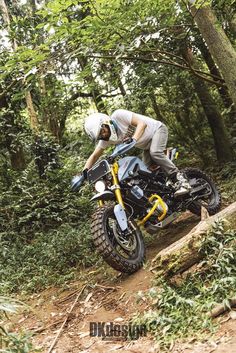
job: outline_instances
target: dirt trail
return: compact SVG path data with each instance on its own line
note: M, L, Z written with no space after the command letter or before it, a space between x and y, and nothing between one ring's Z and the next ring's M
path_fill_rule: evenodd
M73 283L70 289L65 291L58 289L51 289L33 297L31 305L34 311L26 313L20 317L14 318L16 330L20 326L26 329L30 329L36 331L33 341L35 345L41 348L43 353L47 353L53 341L76 297L83 286L83 291L80 296L73 311L69 316L66 324L52 352L53 353L93 353L118 351L127 353L156 352L157 350L155 343L150 336L140 338L129 342L115 341L105 341L100 337L90 337L89 332L89 328L90 322L112 322L121 325L127 324L130 317L137 311L141 312L148 309L147 303L143 300L137 302L137 296L138 292L148 290L152 285L153 274L148 270L150 262L156 255L161 250L182 237L190 231L198 222L198 218L188 213L186 213L166 231L161 233L158 237L154 237L152 242L147 249L147 265L142 269L131 276L119 275L114 271L113 280L104 282L91 284L87 283L85 288L82 283ZM191 345L191 349L187 346L180 347L172 350L173 353L181 352L186 353L199 353L212 351L212 345L205 343L203 346ZM231 345L235 343L232 348L226 344L226 350L213 350L217 353L232 352L236 352L236 338L234 342L230 342ZM95 272L90 269L88 273L88 279L90 273ZM234 338L236 333L234 330Z

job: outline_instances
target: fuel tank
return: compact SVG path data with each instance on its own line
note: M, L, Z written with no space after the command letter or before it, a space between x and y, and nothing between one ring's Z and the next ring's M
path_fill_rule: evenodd
M121 181L131 176L129 173L132 172L136 172L134 171L141 170L147 172L151 174L151 173L146 166L142 161L142 160L137 157L129 156L123 158L118 161L119 168L118 173L118 177L119 181Z

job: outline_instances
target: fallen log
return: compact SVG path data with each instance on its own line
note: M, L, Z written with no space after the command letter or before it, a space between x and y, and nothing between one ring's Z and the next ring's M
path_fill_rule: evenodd
M182 273L201 260L203 256L199 250L202 244L203 240L214 223L218 220L229 220L231 229L236 229L236 202L235 202L215 215L208 218L199 222L199 224L192 229L189 233L179 240L168 247L160 251L157 255L152 261L152 266L150 270L156 273L157 276L170 277L174 275Z
M231 309L231 308L236 306L236 298L232 298L228 300L229 307L224 304L219 304L214 307L211 311L207 313L207 316L212 317L210 318L215 318L227 311Z

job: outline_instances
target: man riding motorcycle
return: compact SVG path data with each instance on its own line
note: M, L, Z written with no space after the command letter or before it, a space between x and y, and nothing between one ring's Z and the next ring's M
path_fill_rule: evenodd
M168 130L165 124L160 121L152 119L152 118L123 109L119 109L114 111L110 118L108 115L100 113L94 113L86 118L84 126L86 132L91 139L95 142L99 141L95 149L86 162L83 170L82 175L74 177L72 181L72 188L78 188L87 177L87 172L96 162L103 153L105 149L111 145L116 145L125 142L143 150L143 155L144 163L149 167L153 162L162 168L165 172L175 188L175 197L177 197L189 193L191 187L188 181L171 160L167 158L164 152L167 144L168 136Z

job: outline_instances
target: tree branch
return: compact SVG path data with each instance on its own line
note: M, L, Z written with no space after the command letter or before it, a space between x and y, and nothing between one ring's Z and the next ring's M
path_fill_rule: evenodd
M76 100L78 98L93 98L93 94L91 93L78 92L74 94L69 100ZM100 97L110 98L115 97L119 95L121 95L121 93L116 93L118 94L101 94Z
M212 80L209 79L201 75L211 76L209 77L213 77L215 76L208 73L193 69L188 66L179 64L175 62L171 61L159 60L152 59L140 57L119 56L119 59L121 59L129 61L135 61L150 62L159 64L163 64L172 66L186 70L191 72L198 77L208 82L209 83L220 86L224 86L225 85L224 81L216 76L214 77L219 80L219 82ZM114 56L110 55L103 56L99 55L88 55L89 58L100 59L112 59L110 60L118 59Z

